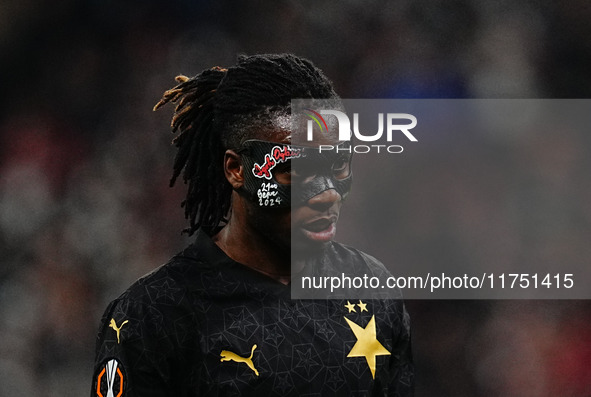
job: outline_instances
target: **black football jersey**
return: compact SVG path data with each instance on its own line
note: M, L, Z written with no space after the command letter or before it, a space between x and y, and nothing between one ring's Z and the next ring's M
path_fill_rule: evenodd
M410 328L408 316L400 299L367 299L293 300L290 296L290 288L227 257L204 232L199 232L195 243L161 267L136 282L106 309L98 335L95 369L91 397L208 396L411 396L413 371L410 343ZM336 259L346 261L358 260L360 252L334 242L330 244Z

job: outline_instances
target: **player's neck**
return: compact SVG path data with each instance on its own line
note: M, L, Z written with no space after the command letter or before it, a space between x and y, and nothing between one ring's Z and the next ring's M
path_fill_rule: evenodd
M289 247L279 248L270 241L262 236L255 230L251 230L248 225L236 218L231 216L228 224L213 237L213 241L233 260L270 277L283 284L288 284L291 280L290 257Z

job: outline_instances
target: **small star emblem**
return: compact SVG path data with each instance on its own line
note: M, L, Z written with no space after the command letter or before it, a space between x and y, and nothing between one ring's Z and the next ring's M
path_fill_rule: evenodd
M349 313L354 312L356 312L355 307L355 305L350 303L348 300L346 305L344 305L349 311Z
M367 304L362 302L361 299L357 305L359 308L361 313L362 312L368 312L367 307L366 309Z

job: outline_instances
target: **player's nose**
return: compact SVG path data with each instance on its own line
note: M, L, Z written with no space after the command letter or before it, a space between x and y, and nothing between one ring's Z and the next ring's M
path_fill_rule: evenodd
M330 188L325 190L314 196L308 200L308 205L315 208L324 207L328 208L341 200L341 196L334 188Z

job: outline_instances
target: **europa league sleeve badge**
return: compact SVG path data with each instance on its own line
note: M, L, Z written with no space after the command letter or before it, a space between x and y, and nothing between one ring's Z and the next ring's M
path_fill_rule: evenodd
M120 362L114 358L106 360L96 371L94 379L94 389L97 397L123 397L124 395L127 384L127 380L124 369Z

